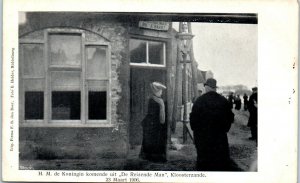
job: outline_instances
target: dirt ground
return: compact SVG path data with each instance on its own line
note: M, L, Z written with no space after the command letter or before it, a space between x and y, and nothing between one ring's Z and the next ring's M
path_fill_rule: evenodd
M188 137L188 141L184 144L182 142L182 123L178 122L177 124L176 133L172 137L172 145L168 151L168 161L165 163L155 163L140 159L139 158L140 146L131 147L127 159L109 159L101 157L95 160L85 159L52 160L20 160L20 169L61 170L146 170L159 171L157 170L166 171L195 171L196 160L197 154L192 140ZM239 110L241 111L233 110L235 114L235 120L228 134L231 157L243 171L256 171L256 163L257 157L257 149L256 142L248 139L251 136L249 127L246 127L249 115L248 111ZM253 163L254 167L250 167Z
M232 110L235 114L235 120L228 134L230 149L231 158L239 165L239 167L248 172L250 168L252 172L253 171L257 169L256 165L257 157L257 144L255 141L247 139L252 136L251 135L250 129L247 125L249 116L249 112L247 111L242 110L238 111L236 110Z
M154 163L147 161L138 159L138 154L141 146L137 146L131 150L126 165L126 169L131 170L153 170L186 171L195 171L196 159L197 156L195 147L191 139L188 136L188 141L184 144L182 144L182 123L177 123L176 132L174 135L172 135L173 148L169 149L169 157L167 163ZM235 120L228 134L228 138L230 147L230 153L231 157L238 166L244 171L256 171L256 164L254 163L257 159L257 149L256 142L248 139L251 135L249 127L247 125L249 115L249 111L239 110L232 110L235 114Z

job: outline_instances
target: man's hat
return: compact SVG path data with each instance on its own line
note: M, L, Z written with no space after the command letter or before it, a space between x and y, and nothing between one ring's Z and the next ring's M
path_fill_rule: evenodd
M257 91L259 89L257 87L253 87L252 90L253 91Z
M217 81L216 80L212 78L209 78L205 81L207 82L203 85L205 86L206 85L212 88L217 88L217 85L216 87Z

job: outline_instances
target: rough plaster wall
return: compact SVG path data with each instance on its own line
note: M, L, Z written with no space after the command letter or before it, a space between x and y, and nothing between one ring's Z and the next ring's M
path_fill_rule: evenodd
M117 124L116 128L89 128L83 129L55 128L20 128L20 145L21 157L26 158L46 158L48 157L41 157L40 152L46 151L43 154L49 153L48 158L57 158L61 157L68 158L90 158L99 156L99 153L108 157L112 157L109 153L114 154L120 157L125 157L128 149L128 131L127 127L129 120L129 67L128 51L129 44L128 39L127 24L121 22L105 21L99 20L96 15L82 15L79 13L68 14L62 13L32 13L27 15L27 21L24 25L20 25L19 32L19 36L38 30L46 28L77 28L91 31L100 35L110 41L111 45L111 119L113 123ZM26 157L33 152L28 152L28 146L33 146L32 150L38 149L39 153L32 153L37 157ZM70 145L78 154L72 156L67 150ZM97 149L97 151L90 150L88 156L85 149ZM88 148L79 144L87 142ZM42 150L38 148L43 147Z

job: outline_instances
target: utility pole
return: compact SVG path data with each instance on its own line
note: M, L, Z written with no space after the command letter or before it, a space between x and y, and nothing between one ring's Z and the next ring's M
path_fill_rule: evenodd
M188 118L188 108L187 103L188 105L187 94L187 69L186 65L187 63L191 63L191 59L187 60L188 56L191 58L190 54L191 50L192 41L191 40L195 36L188 32L189 27L187 22L184 22L179 25L182 26L182 27L181 31L177 34L177 38L180 40L178 44L179 50L182 55L183 65L182 81L183 87L182 96L183 94L183 103L184 107L183 118L183 143L185 143L187 139L187 128L186 126L189 121Z

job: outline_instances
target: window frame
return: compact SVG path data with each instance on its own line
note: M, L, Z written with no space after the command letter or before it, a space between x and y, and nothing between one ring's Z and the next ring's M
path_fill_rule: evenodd
M72 28L48 28L43 30L43 39L37 39L33 38L29 39L25 39L19 38L20 55L19 62L20 71L19 76L19 81L20 85L19 90L19 110L20 126L23 127L113 127L114 125L111 120L111 49L111 44L99 35L101 39L94 41L86 41L85 34L86 31ZM23 72L24 62L23 57L24 54L22 46L25 44L40 44L43 48L44 73L44 77L39 79L44 79L44 84L43 88L44 96L44 118L40 120L25 120L25 95L24 80L33 78L23 78ZM88 120L88 80L86 71L87 65L87 61L86 48L89 46L104 46L106 51L106 61L107 77L99 79L106 82L106 120ZM52 120L52 99L51 72L65 72L67 71L76 72L80 72L80 84L79 88L80 94L80 120ZM65 66L60 67L56 66L51 67L50 58L50 43L49 38L51 34L77 34L81 36L81 60L80 67L76 66Z
M27 123L28 124L36 125L37 124L43 124L45 123L46 115L45 113L46 109L45 99L46 95L45 93L46 87L45 89L46 81L46 72L44 73L44 77L23 77L23 73L24 65L19 62L20 63L19 68L20 66L19 73L19 85L22 87L19 87L19 96L20 94L19 100L20 98L19 105L20 105L19 110L19 117L21 122L20 124L22 125ZM33 120L25 120L25 82L23 81L27 80L31 80L29 79L44 79L44 84L43 89L45 90L42 90L44 94L44 107L43 109L44 117L43 119ZM22 57L23 59L24 51L21 45L31 44L35 44L42 45L43 47L43 59L45 62L45 51L44 40L33 40L26 39L22 40L19 40L20 50L19 54L21 58L19 58L20 61ZM43 64L46 65L46 64L47 63ZM46 67L45 65L44 69Z
M110 62L111 54L111 47L108 43L94 42L88 42L85 44L84 51L85 52L87 47L95 46L105 46L107 47L106 52L106 57L107 63L106 68L108 72L107 73L107 77L105 78L97 78L99 79L94 78L88 79L87 74L86 72L85 76L86 80L85 89L85 94L86 92L85 99L85 108L86 113L85 118L86 123L91 124L103 123L103 122L107 121L111 121L111 76L111 66ZM107 82L106 97L106 110L107 108L106 115L106 120L89 120L88 117L88 112L89 114L88 107L88 80L91 81L105 81ZM85 58L84 60L85 64L84 64L86 67L87 63L87 54L85 54Z
M146 63L134 63L130 61L130 66L137 66L148 67L152 67L165 68L166 66L167 53L166 48L167 42L163 40L152 39L148 39L139 37L130 37L129 41L133 40L132 39L136 40L145 41L146 43ZM163 45L163 64L155 64L149 63L149 42L155 42L162 43ZM131 55L130 51L131 52L129 47L129 55L130 53Z

